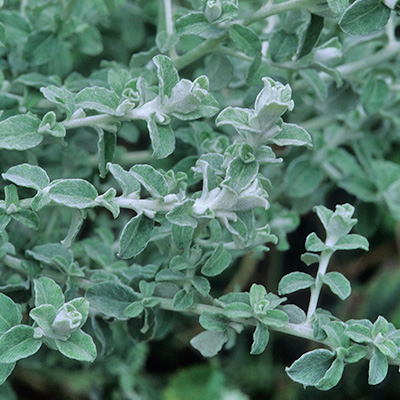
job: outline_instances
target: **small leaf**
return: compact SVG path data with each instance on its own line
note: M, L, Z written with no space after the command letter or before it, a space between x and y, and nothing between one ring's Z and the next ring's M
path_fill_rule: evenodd
M106 167L107 163L111 163L113 161L116 145L116 140L117 138L116 133L102 130L104 129L96 128L98 135L97 151L98 159L99 174L101 178L105 178L107 171Z
M194 295L192 292L188 292L184 289L181 290L175 294L174 298L174 302L173 304L175 309L178 310L184 310L192 306L194 302Z
M36 190L44 189L48 185L50 181L46 171L39 167L27 164L20 164L22 165L14 166L7 170L7 172L2 174L3 179L9 180L19 186L25 187L32 188Z
M210 282L204 277L198 276L194 276L196 277L192 278L191 282L193 286L200 294L200 295L205 297L210 293L211 287Z
M261 321L262 322L268 326L277 327L282 327L286 325L289 321L287 314L283 311L275 309L269 309L267 310L266 310L265 314L258 314L258 317Z
M221 186L226 187L238 194L250 186L253 182L257 175L259 167L257 162L255 161L247 163L243 162L239 155L229 163L226 175L227 176L221 184Z
M108 317L114 317L120 319L126 319L124 312L127 307L132 303L137 300L137 297L130 287L113 282L102 282L89 287L86 293L86 299L89 301L90 305Z
M361 95L361 102L365 110L369 114L373 114L378 112L384 105L387 98L389 94L390 90L388 85L384 79L371 76L366 82L363 88Z
M56 340L56 345L59 351L68 358L83 361L93 362L95 360L97 353L95 345L91 336L87 334L80 330L79 330L72 333L71 337L67 341Z
M34 280L34 286L35 306L38 307L42 305L48 304L54 306L55 310L58 310L64 303L65 299L60 286L53 280L49 278L45 277L41 277L38 279Z
M116 164L108 163L107 166L108 169L118 183L121 188L123 192L123 196L127 197L132 194L138 195L140 192L140 185L133 175L127 171L124 170L120 165Z
M94 110L100 113L104 113L114 115L115 111L119 105L119 99L117 95L112 91L103 87L87 87L82 90L76 94L75 99L77 109L78 108Z
M289 367L285 369L289 377L296 382L303 384L305 386L316 386L322 380L329 369L330 369L334 355L331 351L324 349L317 349L304 354Z
M152 157L156 159L161 159L165 158L173 152L175 148L175 136L171 128L170 124L166 125L160 125L156 123L154 116L152 116L148 119L147 124L151 141L151 145L153 150Z
M354 35L368 35L379 30L386 25L390 15L390 9L384 5L380 0L357 0L349 6L346 10L338 23L344 32Z
M232 258L229 252L224 249L223 243L219 243L213 252L211 256L203 266L201 270L202 273L207 276L214 276L218 275L223 272L227 268L228 268L231 262Z
M68 115L72 115L76 110L75 101L74 95L70 91L65 88L60 88L53 85L45 87L41 87L40 90L46 99L55 104L67 112Z
M279 146L288 146L288 145L312 147L312 139L309 133L303 128L295 124L283 123L282 128L278 135L274 137L272 141Z
M40 124L40 119L35 116L26 114L26 115L21 114L21 115L12 116L0 122L0 148L11 150L26 150L37 146L43 141L43 135L37 132Z
M262 46L258 36L253 30L240 24L235 24L230 27L229 31L229 35L239 50L251 57L254 57L261 53Z
M293 272L285 276L279 281L278 291L280 295L283 295L295 292L299 290L311 287L314 283L314 278L308 274L301 272Z
M166 196L168 193L168 186L166 181L163 175L150 165L145 165L137 164L132 167L129 171L146 189L150 194L152 196L156 198Z
M325 243L313 232L307 236L305 244L305 247L307 251L316 252L320 252L329 249L329 247L325 245Z
M197 228L197 220L191 215L193 206L195 202L190 199L186 199L183 203L179 204L172 208L166 215L167 220L176 225L183 226L187 226L193 229Z
M11 374L13 371L16 365L16 363L11 363L7 364L0 364L0 386L4 383Z
M300 41L295 58L298 59L305 56L311 52L316 45L318 41L324 26L324 18L315 14L311 14L311 17L307 23L300 37Z
M151 237L153 230L153 221L146 217L142 214L138 214L137 216L132 218L125 226L121 234L119 242L119 249L118 256L124 259L128 259L135 256L139 254L146 248L149 241Z
M258 320L256 328L253 334L253 343L252 345L250 354L255 355L261 354L265 349L268 343L270 334L269 333L268 326L259 321Z
M164 55L158 55L153 58L153 62L156 66L157 70L157 74L159 81L159 94L163 96L164 95L170 97L172 93L172 90L176 85L179 81L179 76L177 71L171 59Z
M335 250L347 250L358 249L360 248L368 252L369 246L368 240L364 237L360 235L356 234L348 234L337 241L334 246Z
M322 281L329 286L332 292L338 296L341 300L345 300L351 293L351 287L350 283L346 277L342 274L338 272L329 272L322 276L321 277Z
M56 203L69 207L81 209L93 207L96 205L95 199L98 195L96 188L90 183L82 179L65 179L54 181L50 184L48 192L50 199Z
M229 321L230 323L229 318L223 314L220 314L207 311L204 311L200 316L199 321L202 327L207 330L210 331L226 331L224 330L228 327Z
M203 13L197 12L191 12L179 18L175 23L175 27L176 31L179 36L192 35L198 36L206 39L210 39L217 38L221 36L226 32L225 30L211 25Z
M241 318L249 318L253 317L253 312L251 306L245 303L238 302L234 302L229 304L225 307L225 313L228 317L232 319Z
M221 331L205 331L192 338L190 342L192 346L198 350L204 357L212 357L218 354L218 353L222 348L224 344L228 341L228 337L225 331L219 332Z
M9 297L2 293L0 293L0 336L5 332L12 328L12 327L21 323L22 317L21 310Z
M7 364L13 363L19 360L30 356L36 353L40 349L42 342L33 338L34 334L34 328L26 325L18 325L5 332L0 338L0 364L4 363Z
M386 356L378 350L379 349L374 348L372 357L369 363L368 380L369 385L376 385L382 382L385 378L387 374L388 370L388 361Z
M345 363L339 359L335 359L331 366L325 374L323 378L322 378L315 387L320 390L326 391L332 388L338 384L343 374Z
M354 341L358 343L371 343L372 341L372 337L371 330L367 327L359 323L355 323L348 326L345 330L346 335L347 335Z

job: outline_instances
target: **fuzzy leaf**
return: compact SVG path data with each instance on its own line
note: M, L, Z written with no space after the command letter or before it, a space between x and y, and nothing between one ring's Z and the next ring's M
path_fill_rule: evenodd
M331 351L324 349L317 349L304 354L289 367L285 369L289 377L296 382L300 383L305 386L316 386L322 380L329 369L330 369L334 355Z
M0 336L5 332L10 329L14 326L20 324L22 317L21 311L19 308L9 297L2 293L0 293Z
M38 307L46 304L54 306L55 310L58 310L64 303L65 299L60 286L51 279L46 277L40 277L34 281L34 286L35 306Z
M259 321L258 320L256 328L253 334L253 343L252 345L250 354L255 355L261 354L265 349L268 343L270 334L269 333L268 326Z
M194 203L194 200L189 199L174 207L171 211L169 211L166 215L167 220L176 225L183 226L187 226L193 229L197 228L197 220L191 216Z
M155 169L149 165L139 165L139 164L132 167L129 171L146 189L153 197L165 197L168 193L168 186L166 181L162 174Z
M179 76L177 71L171 59L164 55L158 55L153 58L153 62L156 66L157 70L157 74L159 81L159 94L164 95L170 97L173 89L179 81Z
M4 363L9 364L14 362L20 359L28 357L36 353L40 349L42 342L33 338L34 330L31 326L23 325L18 325L5 332L0 338L0 364Z
M381 29L388 21L390 14L390 9L384 5L380 0L356 0L344 13L339 22L340 26L344 32L354 35L368 35Z
M321 277L322 281L327 285L328 285L332 292L338 296L341 300L345 300L349 296L351 292L351 287L350 283L346 277L342 274L338 272L329 272L322 276Z
M272 141L279 146L286 146L291 145L312 147L312 140L310 134L303 128L295 124L283 123L282 129L276 137L274 137Z
M150 117L147 122L148 127L151 141L151 145L153 150L152 157L158 159L165 158L173 152L175 148L175 136L172 130L170 125L161 125L157 124L154 117Z
M192 338L190 342L192 346L198 350L204 357L212 357L218 354L218 353L222 348L223 346L228 340L227 334L223 331L222 332L218 331L205 331Z
M36 190L44 189L48 185L50 181L46 171L39 167L27 164L20 164L22 165L14 166L7 170L7 172L2 174L3 179L9 180L19 186L25 187L32 188Z
M21 115L12 116L0 122L0 149L15 150L26 150L37 146L43 141L43 135L37 132L40 124L40 119L33 115L26 114L26 115L21 114Z
M301 272L293 272L286 275L280 280L278 288L279 294L283 295L295 292L299 290L311 287L314 283L314 278L308 274Z
M214 276L218 275L223 272L227 268L228 268L231 262L232 258L229 252L224 249L223 243L219 243L207 261L203 266L201 270L202 273L207 276Z
M87 334L80 330L72 333L71 337L67 341L56 340L56 345L59 351L68 358L83 361L93 362L95 360L97 353L95 345L91 336Z
M48 192L50 199L56 203L69 207L81 209L93 207L96 205L95 199L98 195L96 188L90 183L82 179L65 179L54 181L50 184Z
M230 27L229 32L230 37L233 41L239 50L251 57L254 57L260 54L262 46L258 36L253 30L240 24L235 24Z
M76 94L75 100L77 108L80 108L94 110L100 113L114 114L119 104L119 99L117 95L112 91L103 87L89 87L82 90Z
M369 385L376 385L382 382L385 378L387 374L388 370L388 361L386 356L378 350L379 349L374 348L372 357L369 363L368 380Z
M4 383L14 370L16 363L10 363L6 364L0 364L0 386Z
M119 249L118 256L124 259L128 259L137 255L141 253L146 247L151 237L153 230L153 221L149 219L142 214L139 214L131 219L125 226L121 234L121 237L119 241Z

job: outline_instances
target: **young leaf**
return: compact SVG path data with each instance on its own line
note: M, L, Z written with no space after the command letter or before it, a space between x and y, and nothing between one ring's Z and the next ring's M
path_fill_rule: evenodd
M259 321L258 320L256 328L253 334L253 343L252 345L250 354L255 355L261 354L265 349L268 343L270 334L269 333L268 326Z
M88 109L97 111L100 113L104 113L113 115L119 104L119 98L114 92L103 87L89 87L82 90L76 94L75 99L75 103L77 108Z
M87 208L94 207L96 204L95 200L98 195L96 188L90 183L82 179L64 179L54 181L50 184L48 192L50 199L56 203L69 207L82 209Z
M228 268L231 262L232 258L229 252L225 250L222 241L215 249L212 254L207 261L203 266L201 270L202 273L207 276L214 276L218 275L223 272L227 268Z
M151 237L153 230L153 221L149 219L142 214L138 214L138 215L132 218L125 226L121 234L119 242L119 249L118 256L124 259L128 259L137 255L141 253L146 247Z
M192 346L198 350L204 357L212 357L218 354L222 348L224 344L228 341L228 337L225 331L205 331L192 338L190 342Z
M332 292L338 296L341 300L345 300L349 296L351 292L351 287L350 283L344 275L338 272L329 272L322 276L321 277L322 281L329 286Z
M159 94L162 96L167 96L171 98L172 90L176 85L179 81L179 76L177 71L171 59L164 55L158 55L153 58L153 62L156 66L157 70L157 74L159 81Z
M314 278L308 274L301 272L293 272L284 276L280 281L278 287L278 291L280 295L283 295L295 292L299 290L304 289L310 287L314 284Z
M7 170L7 172L2 174L3 179L9 180L19 186L31 188L37 190L43 189L51 182L45 170L37 166L26 164L20 164L22 165L14 166Z
M123 192L123 196L128 197L133 194L137 196L140 192L140 185L133 175L127 171L124 170L121 166L117 164L107 163L107 167L108 169L120 186Z
M285 369L289 377L296 382L300 383L305 386L316 386L323 379L327 372L331 367L334 355L331 351L324 349L317 349L304 354L289 367Z
M42 342L34 339L34 328L26 325L18 325L5 332L0 338L0 364L4 363L7 364L13 363L19 360L30 356L36 353L40 349Z
M76 359L74 360L93 362L97 355L97 351L95 345L91 336L80 330L74 332L68 340L64 341L60 340L55 340L57 348L62 354L71 359Z
M183 202L184 203L179 204L166 214L167 220L176 225L183 226L181 227L187 226L193 229L195 229L197 225L197 220L191 216L194 203L194 200L188 199Z
M153 115L147 120L147 124L151 141L152 148L153 150L152 157L158 159L165 158L173 152L175 148L175 136L171 128L170 124L166 125L160 125L156 123L154 115Z
M133 166L129 171L146 189L153 197L165 197L168 193L168 186L166 181L162 174L155 169L149 165L138 165Z
M199 321L200 323L203 328L209 331L225 331L228 326L229 322L229 318L228 318L223 314L219 314L207 311L204 311L200 316Z
M303 128L295 124L283 123L282 128L278 135L274 137L272 141L279 146L287 146L291 145L298 146L303 146L312 147L312 140L310 134Z
M246 54L251 57L254 57L261 53L262 46L258 36L256 35L254 31L247 27L237 24L235 24L230 27L229 32L230 37L238 48L238 49Z
M175 309L178 310L184 310L192 306L194 302L194 295L190 290L189 292L184 289L182 289L176 293L174 297L174 301L173 304Z
M48 304L54 306L55 310L58 310L64 303L65 299L60 286L51 279L46 277L41 277L33 281L34 285L35 306L37 307Z
M390 14L390 9L384 5L380 0L356 0L350 7L346 9L339 22L340 26L344 32L354 35L368 35L381 29L388 21Z
M43 141L43 135L37 132L40 124L40 119L33 115L25 114L26 115L22 114L10 117L0 122L0 149L15 150L26 150L37 146Z
M90 305L108 317L112 317L120 319L126 319L124 312L127 307L132 303L137 300L137 297L130 287L113 282L102 282L89 287L87 291L85 297L89 301Z
M338 384L343 374L345 363L339 359L335 359L331 366L325 374L323 378L320 380L316 386L317 389L325 391L329 390Z
M22 317L21 311L19 308L9 297L2 293L0 293L0 336L5 332L12 328L12 327L21 323Z
M376 385L382 382L385 378L387 374L388 370L388 361L386 356L382 352L375 348L374 347L372 357L369 363L368 380L369 385Z

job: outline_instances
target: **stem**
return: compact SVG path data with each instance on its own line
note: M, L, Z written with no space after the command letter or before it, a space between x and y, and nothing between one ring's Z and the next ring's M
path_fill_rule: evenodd
M169 37L173 35L174 32L173 27L172 9L171 0L164 0L165 21L166 23L166 31ZM169 54L172 59L176 57L177 56L174 44L169 50Z
M228 38L228 34L216 39L210 39L206 40L197 47L178 57L174 60L174 64L177 69L180 70L201 58L212 51L221 43Z
M322 278L325 274L331 257L334 251L329 249L322 251L318 269L317 274L314 285L311 287L311 291L310 300L307 313L307 319L308 323L314 314L316 309L319 298L320 293L323 283Z
M248 18L243 21L243 25L249 25L261 19L264 19L273 15L304 7L305 6L310 5L310 0L290 0L285 2L271 5L268 4L261 8L252 16Z
M111 116L107 114L101 114L99 115L91 116L80 118L75 119L67 120L61 123L64 125L65 129L72 129L87 126L96 126L106 124L114 123L118 121L119 120L115 117Z

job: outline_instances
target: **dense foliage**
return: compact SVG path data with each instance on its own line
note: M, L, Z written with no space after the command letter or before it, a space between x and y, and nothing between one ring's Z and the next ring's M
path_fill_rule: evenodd
M399 290L400 153L398 8L397 0L289 0L285 1L209 0L151 1L137 0L9 0L0 8L0 173L0 399L56 398L61 399L197 399L320 398L321 392L334 388L326 397L370 398L364 382L379 386L398 395L398 376L391 373L400 365Z

